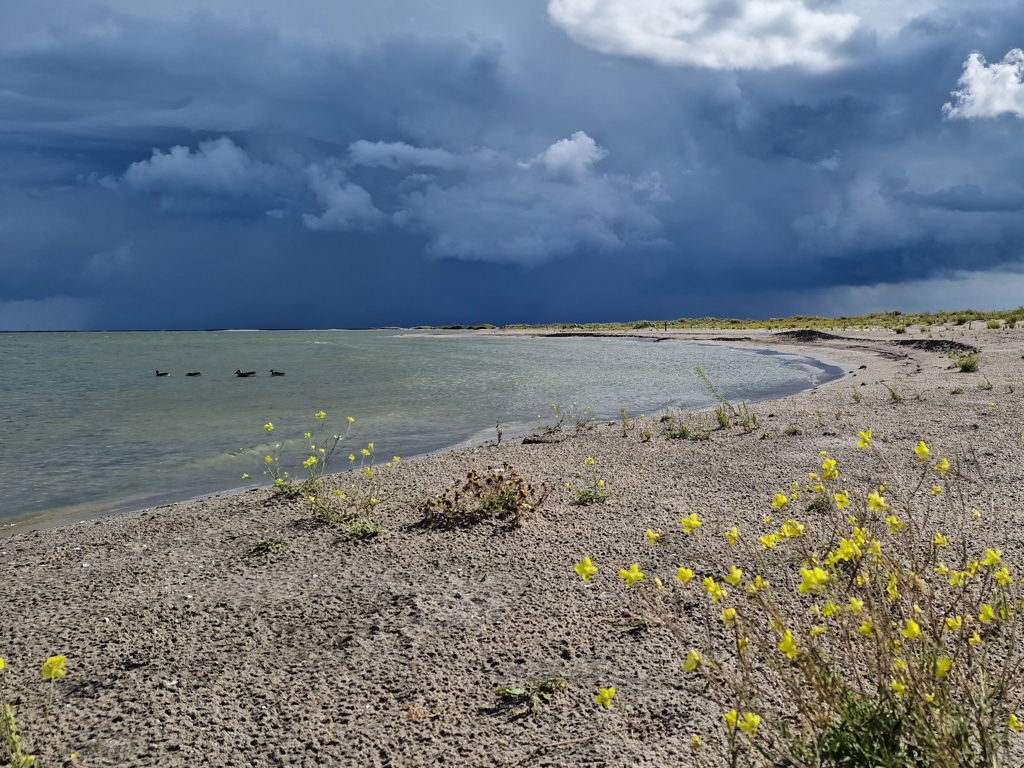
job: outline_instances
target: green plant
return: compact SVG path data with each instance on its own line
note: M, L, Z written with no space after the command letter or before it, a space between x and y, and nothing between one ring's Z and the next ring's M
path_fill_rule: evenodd
M387 533L387 529L383 527L371 517L359 517L348 522L343 525L344 530L350 537L362 539L371 538Z
M429 527L447 529L475 524L484 520L493 519L505 522L513 526L519 526L525 518L542 507L551 490L545 483L538 489L530 484L507 463L499 468L492 468L482 475L475 469L471 469L462 483L448 486L437 496L427 500L420 508L424 524Z
M372 442L347 457L354 472L349 477L347 489L336 488L331 494L327 492L324 480L333 461L347 438L355 418L347 417L344 432L327 433L327 414L320 410L314 416L316 423L314 430L303 433L302 454L306 458L300 463L305 476L297 481L284 467L280 452L287 446L277 442L264 457L265 472L273 481L272 489L275 494L286 499L301 499L307 503L314 517L329 524L349 522L360 517L369 521L378 502L377 495L379 480L374 464L375 448ZM386 470L392 470L400 463L400 458L396 456L384 465ZM277 429L271 421L263 426L265 432L272 433ZM297 441L292 441L292 449Z
M627 436L630 425L627 410L624 406L620 411L620 417L622 432L622 436L625 437Z
M978 389L984 391L989 391L994 388L993 384L985 377L984 383L978 385Z
M853 390L852 398L855 403L860 403L862 400L862 395L860 391L856 389Z
M605 481L597 475L596 462L593 457L587 457L583 462L583 470L577 474L583 485L576 490L576 504L584 506L603 502L608 498L605 489ZM565 483L566 487L571 487L571 483Z
M24 752L14 710L7 698L5 687L3 683L6 665L4 659L0 658L0 759L4 760L4 764L16 768L28 768L34 764L36 758Z
M323 437L326 424L326 412L320 411L314 415L316 423L315 433L307 431L303 437L306 457L301 464L306 476L299 480L295 480L282 461L281 452L284 447L284 443L275 443L264 457L264 474L271 478L275 494L291 499L321 494L322 488L322 478L326 472L340 443L346 439L354 419L349 416L344 433ZM263 424L263 429L269 434L275 433L276 428L272 421ZM296 441L291 441L294 448Z
M952 395L958 395L963 394L964 390L959 387L955 387L957 388L952 389L950 393Z
M979 476L969 476L970 465L935 457L923 440L913 450L913 459L895 466L873 448L870 430L856 436L870 468L849 475L887 479L849 486L837 461L824 454L807 509L815 514L801 521L795 509L802 494L796 482L789 494L775 492L765 526L709 533L695 511L680 521L685 535L705 539L688 548L692 562L684 565L652 547L650 571L670 570L648 579L637 562L619 571L622 592L645 604L661 604L662 621L688 649L683 669L696 678L692 692L705 694L723 713L719 725L729 764L800 768L998 768L1019 755L1015 734L1022 732L1020 670L1024 665L1024 583L1013 575L979 510L991 504ZM599 569L587 558L575 570L588 583Z
M549 434L563 431L566 426L570 426L578 432L593 428L595 420L591 407L587 406L582 409L574 402L568 408L564 408L558 404L552 404L551 408L554 421L544 427L544 431Z
M250 550L250 554L258 556L280 551L288 548L289 542L285 539L271 536L269 530L264 532L264 537L253 544Z
M1001 329L1002 325L1001 321L997 319L989 319L986 323L986 328L990 330Z
M965 372L969 373L978 371L981 361L981 355L975 351L970 353L951 353L954 365L958 368L960 372Z
M552 678L551 679L528 682L522 685L500 687L495 691L504 706L512 708L512 715L517 716L531 714L550 700L553 695L566 690L567 684L564 678Z
M716 420L720 429L724 429L728 427L730 422L729 414L725 407L720 405L716 407L714 412Z
M802 431L798 427L790 425L783 430L783 434L787 436L797 436L802 435Z
M894 403L898 403L903 400L903 396L896 391L894 387L885 382L882 382L883 386L887 389L889 393L890 401Z

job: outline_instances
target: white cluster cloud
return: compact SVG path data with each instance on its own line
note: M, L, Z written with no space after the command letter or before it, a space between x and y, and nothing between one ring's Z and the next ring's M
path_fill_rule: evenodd
M165 153L155 147L151 158L131 164L124 174L124 181L133 188L140 191L162 193L209 193L242 195L261 192L279 185L281 180L281 170L272 165L253 160L246 151L235 144L229 137L201 142L196 152L182 145L174 146Z
M562 139L554 143L528 163L521 164L521 167L540 166L553 178L577 183L581 181L595 164L607 156L608 151L596 143L594 139L582 131L576 131L569 139Z
M364 188L349 181L343 169L335 161L322 164L313 164L308 167L306 176L310 187L323 207L323 212L318 216L303 214L303 222L308 228L316 230L345 230L373 228L385 220L385 215L374 206L370 195Z
M498 263L534 264L584 248L607 252L650 243L660 224L649 208L650 201L662 194L660 184L646 184L637 179L598 173L593 166L609 153L582 130L568 138L555 142L531 160L518 163L495 154L478 156L470 171L459 181L446 187L434 181L402 197L400 208L394 215L395 223L425 232L431 237L430 252L435 255Z
M548 11L550 19L579 43L604 53L641 58L668 65L684 65L724 70L753 69L761 70L792 66L818 71L829 70L846 62L848 46L861 29L861 18L853 12L828 12L811 6L804 0L549 0Z
M994 118L1006 114L1024 118L1024 51L1016 47L1007 53L1001 62L988 64L982 54L976 51L970 54L964 65L964 72L958 82L960 89L952 92L956 102L947 102L943 107L943 114L950 119Z

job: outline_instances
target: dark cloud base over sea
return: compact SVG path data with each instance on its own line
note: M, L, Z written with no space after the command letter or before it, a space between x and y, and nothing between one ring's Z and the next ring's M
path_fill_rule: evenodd
M846 314L888 309L997 308L1024 304L1024 143L1024 9L1003 0L965 5L948 0L797 2L742 0L729 6L690 0L533 0L517 4L449 0L429 5L401 0L359 5L228 0L166 4L112 0L41 0L0 11L0 329L299 327L581 321L716 315ZM778 22L767 28L750 22L759 13Z

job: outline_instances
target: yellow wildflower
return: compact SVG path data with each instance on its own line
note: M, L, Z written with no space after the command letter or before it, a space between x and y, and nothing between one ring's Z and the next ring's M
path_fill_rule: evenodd
M703 581L703 586L704 590L712 599L712 603L718 603L719 601L727 596L728 592L715 582L713 578L707 576Z
M917 639L921 636L922 632L919 624L911 618L906 621L905 627L900 632L901 635L909 640L913 640Z
M895 679L891 681L890 687L898 698L902 698L906 690L906 686L902 679Z
M694 575L693 571L685 567L678 567L676 574L676 579L686 585L691 581Z
M264 423L263 427L266 431L271 432L275 429L273 423L269 422L265 424Z
M3 658L0 658L0 671L2 671L5 667L6 666L5 662Z
M735 566L731 566L729 574L724 579L725 582L733 586L738 586L741 580L743 574L742 570Z
M691 750L697 750L703 748L704 744L700 736L696 735L691 738L690 745Z
M760 537L759 540L764 550L773 549L781 538L778 534L768 534Z
M54 680L65 676L65 667L66 657L63 655L56 655L48 658L42 665L42 678L45 680Z
M825 570L819 567L812 568L801 568L800 572L802 581L798 588L799 592L806 594L821 592L828 582L830 577Z
M904 528L903 522L895 515L889 515L885 521L891 533L895 533Z
M810 628L809 633L810 637L815 637L823 634L827 632L827 627L820 625L815 625Z
M839 473L836 467L837 463L835 459L827 458L822 463L822 467L823 471L822 475L824 479L839 479Z
M934 468L939 472L940 476L945 476L950 468L950 464L947 458L943 458L936 464Z
M932 495L938 495L942 493L943 491L942 487L938 485L934 485L933 487L932 485L931 491Z
M727 628L732 628L735 626L736 616L736 610L733 608L727 608L722 611L720 617Z
M592 457L588 457L582 462L586 465L591 466L596 464L595 459Z
M869 637L873 636L874 632L873 623L870 618L863 620L857 631L864 636Z
M921 462L925 461L930 454L930 451L924 441L922 441L913 449L917 457L916 461Z
M799 652L799 650L793 638L791 630L786 629L782 639L777 646L779 651L783 653L790 660L794 659Z
M356 457L352 454L351 453L348 457L348 459L350 462L354 462Z
M859 613L863 609L864 603L863 601L855 597L851 597L848 606L849 610L853 613Z
M858 449L864 449L871 447L872 433L869 429L858 433Z
M993 576L997 584L1000 588L1004 588L1013 583L1007 567L1004 567L993 572Z
M993 567L1001 565L1001 561L1002 551L1000 550L986 549L985 556L982 562L984 566Z
M738 543L739 533L738 528L734 526L734 527L724 533L724 536L728 542L730 546L734 546Z
M697 513L693 513L688 516L680 519L680 524L683 528L685 533L692 534L697 528L701 527L702 523Z
M349 424L354 423L355 419L352 417L347 417L347 421Z
M746 585L747 592L751 594L755 594L769 586L769 582L759 575L757 575L751 582Z
M653 547L657 541L663 534L660 528L656 531L651 529L647 529L645 533L647 540L649 545Z
M321 420L325 418L326 417L326 413L324 411L320 411L315 414L314 413L315 418Z
M741 654L745 653L749 645L749 638L743 637L737 640L737 644L738 650Z
M589 582L592 576L598 572L598 568L593 564L590 557L584 557L581 562L575 565L574 569L584 582Z
M731 729L736 729L739 718L737 710L733 709L723 714L723 719L728 727Z
M612 686L607 688L600 688L598 694L594 697L595 704L602 706L606 709L610 709L611 702L616 693L616 689Z
M978 632L974 631L968 641L972 646L978 646L982 644L982 640Z
M886 589L889 601L893 602L900 597L900 593L898 589L898 582L895 574L889 574L887 581Z
M1015 733L1020 733L1022 729L1022 724L1020 720L1015 713L1009 716L1007 723L1008 728Z
M844 509L850 505L849 494L847 489L833 495L838 509Z
M980 606L980 612L978 617L979 621L986 623L996 620L996 616L994 608L987 603Z
M889 509L884 497L881 496L878 491L873 491L868 494L868 502L870 511L878 512Z
M935 546L944 548L948 546L948 538L944 535L938 532L937 531L933 538L932 543Z
M683 667L684 671L694 671L699 667L702 662L702 657L696 650L690 649L687 655L686 661L684 662Z
M773 508L781 510L785 508L789 502L789 498L785 495L781 493L776 493L773 500L772 505Z
M743 719L738 725L739 730L745 733L749 739L755 738L758 727L761 721L760 716L750 712L743 713Z
M640 571L638 564L633 563L628 570L622 569L619 570L618 574L624 581L626 586L630 587L642 580L646 575Z
M948 675L953 663L952 659L947 656L941 656L936 661L935 674L937 679L941 680L945 679Z
M785 521L781 527L780 532L783 537L788 538L798 537L804 534L804 525L794 520L790 519Z
M959 615L958 615L944 619L944 625L947 632L951 633L955 633L959 631L963 623L963 617Z
M308 469L316 464L317 460L316 456L310 455L303 463L303 467Z

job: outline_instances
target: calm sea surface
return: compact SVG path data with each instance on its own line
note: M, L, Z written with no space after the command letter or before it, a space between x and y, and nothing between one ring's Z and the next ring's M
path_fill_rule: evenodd
M591 406L598 419L616 419L622 406L631 414L707 407L715 402L693 371L699 364L730 400L753 400L793 393L841 374L839 370L807 358L704 345L597 338L492 338L453 333L382 331L229 331L215 332L0 334L0 478L0 526L44 520L75 520L241 487L264 480L262 459L274 442L285 440L285 454L301 458L302 433L315 427L314 412L327 411L327 427L341 430L348 415L356 419L349 436L353 449L374 441L378 457L411 456L443 448L495 438L496 421L508 437L550 422L551 404ZM234 370L256 370L254 378L235 378ZM270 420L277 426L272 437L261 426ZM271 377L270 368L287 372L285 377ZM187 371L202 371L202 377L185 377ZM156 369L170 373L156 378Z

